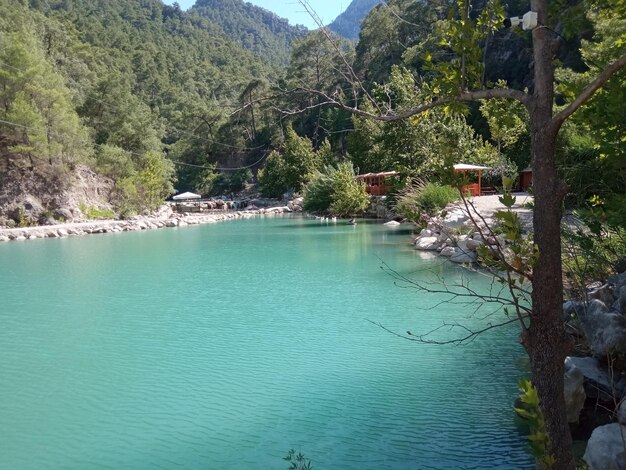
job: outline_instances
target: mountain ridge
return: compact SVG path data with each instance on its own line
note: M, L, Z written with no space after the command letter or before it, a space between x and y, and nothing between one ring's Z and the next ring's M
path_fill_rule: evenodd
M241 0L197 0L196 4L188 11L203 17L222 27L226 35L238 43L245 49L252 51L256 55L276 66L285 66L289 62L292 42L303 37L310 31L305 27L301 25L291 25L289 21L266 9Z
M353 0L344 12L342 13L332 22L327 26L330 30L348 39L355 40L359 38L360 28L361 23L371 10L379 4L383 2L383 0Z

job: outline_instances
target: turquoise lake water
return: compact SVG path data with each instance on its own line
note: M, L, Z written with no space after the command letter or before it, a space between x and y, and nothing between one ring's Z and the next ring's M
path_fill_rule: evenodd
M395 286L391 276L380 269L381 260L403 275L424 278L434 271L453 284L463 275L477 288L488 287L487 279L411 250L409 232L376 224L328 225L309 219L280 217L240 220L188 228L0 244L0 469L162 468L243 469L287 469L282 457L293 447L311 459L315 469L453 469L532 468L524 434L512 411L517 380L527 373L515 328L494 330L465 346L431 346L396 338L366 320L379 322L396 331L425 332L449 320L471 325L478 321L466 306L446 303L432 309L442 298Z

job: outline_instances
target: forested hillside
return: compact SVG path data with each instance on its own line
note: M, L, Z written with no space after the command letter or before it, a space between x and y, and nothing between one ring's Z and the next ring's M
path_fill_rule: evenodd
M251 50L264 59L276 65L283 66L289 62L291 47L294 40L302 38L308 31L306 27L290 25L288 21L267 10L242 0L198 0L191 10L221 26L226 34L245 48Z
M29 1L0 0L0 140L3 166L0 170L0 177L14 179L17 171L21 180L28 180L27 176L47 178L52 170L58 177L58 187L71 185L73 165L85 164L114 179L116 187L110 197L121 212L132 212L153 206L171 192L175 172L171 160L193 159L193 164L214 161L240 161L248 154L238 149L251 139L237 123L231 124L224 146L218 139L220 127L239 104L242 93L250 83L263 81L278 74L274 67L230 39L219 26L206 19L163 4L157 0L67 0ZM187 154L192 147L193 157Z
M453 36L443 34L458 6L456 2L417 2L410 0L392 0L373 8L364 21L357 46L336 36L333 45L320 30L307 35L266 11L235 0L202 0L188 13L154 0L0 0L0 125L1 179L28 182L27 174L42 182L54 176L55 185L31 184L30 188L61 188L70 184L75 165L86 165L113 181L110 199L118 213L131 213L155 206L174 189L211 194L234 192L272 155L263 174L261 190L272 195L303 188L311 174L299 174L294 188L290 174L304 167L311 173L349 159L358 171L396 170L406 177L431 177L446 157L492 165L491 183L528 165L530 159L527 120L523 107L514 104L476 105L434 111L423 118L392 123L371 121L323 104L333 98L371 111L407 109L443 91L422 86L459 60ZM581 187L583 175L595 175L570 197L580 202L594 193L603 196L622 183L619 158L624 152L624 129L623 88L614 80L579 115L595 118L570 122L560 144L562 169ZM559 100L584 81L586 70L603 61L593 38L615 37L617 45L623 26L619 19L592 16L575 4L568 6L554 27L559 63ZM533 87L530 33L499 27L476 40L486 65L471 71L478 87L501 82L521 90ZM0 204L6 213L7 202L18 192L41 191L4 183ZM469 16L505 14L480 2L470 7ZM524 14L523 2L510 2L507 14ZM317 161L315 168L305 164L284 165L291 158ZM307 149L294 155L284 155L291 148ZM277 65L285 60L291 46L288 66ZM445 83L446 87L459 86L455 79ZM24 198L14 204L14 209L24 206Z

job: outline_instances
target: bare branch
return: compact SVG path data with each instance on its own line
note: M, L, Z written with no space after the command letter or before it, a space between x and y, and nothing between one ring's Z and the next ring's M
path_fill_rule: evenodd
M473 91L466 92L456 96L444 97L436 99L430 102L417 107L396 113L390 110L385 114L377 114L365 111L352 106L347 105L322 91L303 87L293 91L296 92L302 92L319 95L326 100L316 105L317 106L327 105L338 107L353 114L379 121L388 122L403 120L439 106L451 103L466 102L495 98L504 99L514 99L519 101L526 106L529 106L532 98L528 94L518 90L503 88ZM294 111L283 111L284 114L291 115L301 113L301 109Z
M460 283L450 284L440 277L433 281L422 280L420 281L410 278L396 271L383 261L381 261L382 265L381 268L394 279L394 283L397 287L407 289L415 289L434 294L444 294L450 296L444 302L479 306L477 310L485 304L491 304L500 305L499 310L508 306L514 305L514 301L501 295L502 290L498 293L493 294L493 288L489 294L479 292L472 288L466 283ZM520 304L518 309L528 315L532 310ZM494 282L499 278L494 276ZM457 299L470 299L468 300L459 300Z
M504 254L499 244L496 242L496 253L501 262L505 267L505 278L499 275L495 275L504 281L508 287L511 298L511 302L515 308L516 313L523 331L528 330L528 326L524 320L526 316L523 312L530 313L530 309L522 306L515 292L521 292L525 295L530 295L530 293L520 287L517 287L513 281L513 273L516 273L522 277L532 282L532 275L523 270L517 269L507 262ZM478 231L484 243L487 245L487 238L484 233L482 228L474 217L476 215L482 222L488 231L490 237L496 239L496 235L493 231L491 227L486 221L482 214L477 211L473 203L467 200L462 191L460 191L461 197L471 221L474 226Z
M470 343L480 335L490 330L509 325L519 320L515 318L499 323L488 323L487 326L477 330L473 330L467 327L457 323L444 323L438 327L422 335L414 335L411 331L407 331L405 335L394 331L377 322L367 319L366 320L393 335L406 340L425 344L442 345L455 344L460 345ZM435 340L428 337L444 328L449 328L450 330L459 329L467 334L448 340Z
M569 117L594 95L596 91L605 85L608 80L617 72L626 66L626 53L616 61L607 67L579 94L577 98L573 101L563 110L553 117L553 122L557 129L562 125L565 120Z
M329 30L325 26L316 11L312 8L307 0L299 0L299 3L304 7L306 11L316 23L323 34L332 46L346 67L352 78L349 80L352 84L354 86L358 87L372 104L380 111L376 102L370 95L362 84L350 63L341 49L332 36Z

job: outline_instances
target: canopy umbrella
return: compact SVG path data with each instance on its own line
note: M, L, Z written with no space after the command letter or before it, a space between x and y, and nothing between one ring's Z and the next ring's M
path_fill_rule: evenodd
M177 195L172 198L172 199L176 201L183 200L200 199L201 195L189 192L185 192Z

